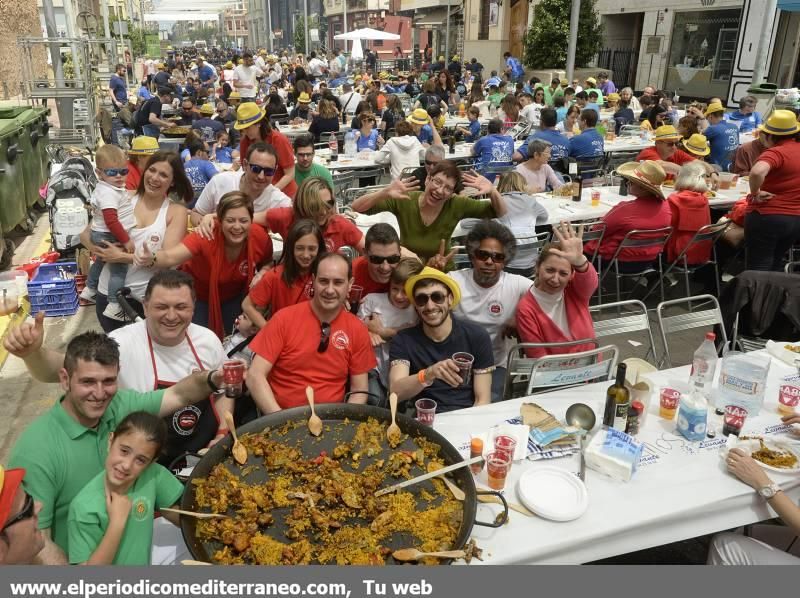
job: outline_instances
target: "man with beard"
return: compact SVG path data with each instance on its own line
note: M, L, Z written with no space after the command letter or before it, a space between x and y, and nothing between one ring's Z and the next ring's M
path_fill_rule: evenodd
M503 225L494 221L479 221L466 237L466 248L473 268L453 271L449 274L458 284L462 292L461 301L453 312L460 318L481 326L491 338L495 369L492 381L492 402L501 401L502 397L508 353L512 343L510 339L516 328L516 309L519 301L531 287L531 279L504 271L505 264L512 260L516 252L516 242L513 233Z
M247 377L247 384L252 396L262 413L267 414L306 404L306 386L315 390L315 402L320 403L343 402L348 379L351 395L349 402L363 404L367 402L368 372L377 365L368 332L359 319L345 308L353 281L350 262L342 254L330 253L319 257L312 269L314 294L311 300L282 309L268 321L249 346L255 355Z
M426 266L419 274L409 278L405 286L406 294L415 307L419 320L418 326L402 330L392 339L389 356L391 365L389 376L391 390L397 394L399 400L415 400L421 394L436 401L438 413L490 403L494 361L489 334L479 325L453 316L451 312L457 307L461 299L461 291L457 282L442 272ZM471 372L463 377L453 355L460 352L469 353L474 357Z
M68 345L62 368L58 371L60 384L65 393L50 410L38 418L24 430L11 450L10 467L26 469L26 489L42 506L39 516L39 526L45 539L40 558L44 564L65 564L68 551L67 519L70 503L84 486L103 469L108 450L108 436L123 418L133 411L145 411L165 417L206 399L210 392L217 392L223 381L222 372L217 370L194 372L167 389L145 392L119 389L120 352L117 342L104 334L89 332L74 337Z
M121 388L144 392L171 387L178 381L194 372L221 368L225 357L221 342L212 331L191 322L195 304L194 281L188 274L175 270L160 270L150 279L144 297L144 319L113 331L108 335L119 344L120 369L117 381ZM224 419L225 412L233 413L234 402L231 398L210 396L200 403L189 405L167 416L168 440L159 461L165 466L185 452L195 452L228 432ZM33 377L44 382L59 382L59 371L64 363L64 354L42 346L43 334L42 318L38 315L33 324L24 324L10 331L5 342L6 350L22 358Z

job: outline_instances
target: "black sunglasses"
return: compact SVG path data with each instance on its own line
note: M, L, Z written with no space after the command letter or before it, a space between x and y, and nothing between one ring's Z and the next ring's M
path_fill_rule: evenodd
M130 170L126 167L123 168L114 168L102 169L102 171L105 175L110 177L119 176L126 176Z
M432 300L435 304L440 305L444 303L448 295L440 291L435 291L429 294L423 293L416 294L414 297L414 301L417 307L422 307L426 306L429 300Z
M275 168L265 167L258 165L253 164L249 164L250 171L255 175L259 175L263 172L265 176L273 176L277 170Z
M492 251L488 251L480 249L476 249L474 252L474 256L480 261L484 261L491 258L492 262L497 263L501 263L505 261L506 255L502 253Z
M25 501L22 510L16 515L13 518L9 519L0 531L0 533L4 532L9 527L19 522L33 517L34 513L35 503L33 497L25 491Z
M401 255L397 254L387 256L369 255L368 258L370 263L374 265L381 265L384 261L392 265L398 264L401 259Z
M329 344L331 329L331 324L326 322L321 322L321 335L319 344L317 348L317 352L320 353L325 352L327 349Z

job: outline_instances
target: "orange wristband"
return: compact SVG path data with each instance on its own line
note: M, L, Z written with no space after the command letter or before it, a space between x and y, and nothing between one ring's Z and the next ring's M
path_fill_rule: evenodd
M417 377L418 381L423 387L427 387L431 385L433 383L426 380L426 369L423 369L418 371Z

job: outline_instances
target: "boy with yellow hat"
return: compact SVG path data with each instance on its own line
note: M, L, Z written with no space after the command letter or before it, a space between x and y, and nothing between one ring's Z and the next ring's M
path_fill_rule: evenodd
M681 136L673 125L662 125L656 129L654 134L655 140L654 146L642 150L637 156L636 160L640 162L647 160L657 161L667 174L676 175L683 164L693 161L695 157L678 148L678 143L682 140Z
M146 136L138 136L133 139L131 148L127 152L128 156L128 160L127 164L128 170L125 187L129 190L135 190L138 186L147 163L151 156L160 150L157 138Z

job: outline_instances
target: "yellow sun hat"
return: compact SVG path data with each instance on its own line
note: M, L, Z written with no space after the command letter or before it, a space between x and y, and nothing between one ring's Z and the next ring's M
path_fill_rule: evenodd
M157 138L146 136L138 136L133 139L131 149L127 150L129 155L150 155L155 153L160 150Z
M687 140L683 141L683 146L686 151L697 156L707 156L711 151L705 136L699 133L691 135Z
M422 108L416 108L412 113L407 119L407 121L413 124L424 125L429 123L429 116L426 110Z
M656 161L646 160L642 162L629 162L622 165L617 168L617 174L636 184L649 190L659 199L664 199L663 193L661 187L666 179L666 174L662 167Z
M234 129L239 130L245 129L252 125L261 121L266 115L266 111L253 102L247 102L240 105L237 110L237 119L234 125Z
M655 141L676 141L682 139L682 137L678 132L674 126L670 125L663 125L655 129L654 133L654 137Z
M781 136L788 135L792 135L800 131L800 126L797 121L795 114L789 110L774 110L765 123L759 126L759 130L766 133Z

